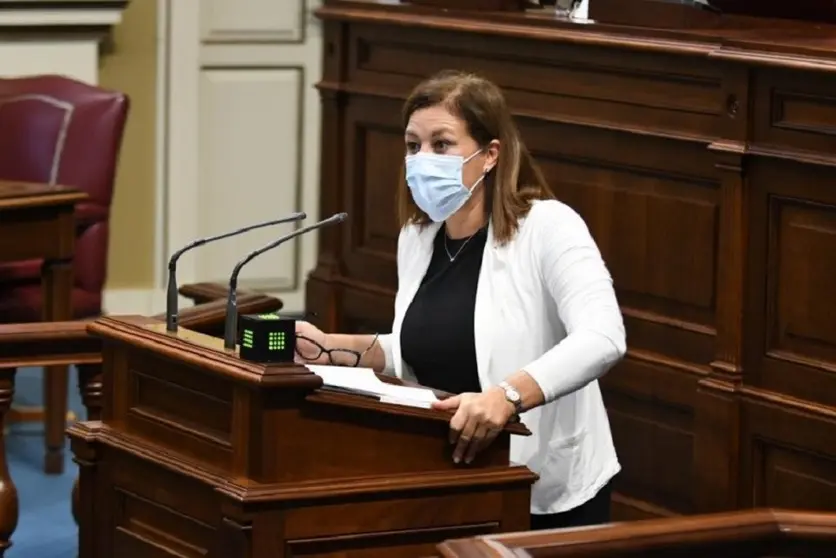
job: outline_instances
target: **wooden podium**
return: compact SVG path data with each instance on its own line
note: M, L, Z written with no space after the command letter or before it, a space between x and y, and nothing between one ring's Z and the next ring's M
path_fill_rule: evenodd
M522 425L510 425L471 466L454 465L448 440L449 415L432 410L384 404L372 398L321 389L321 379L302 365L268 366L246 362L222 348L222 340L182 329L176 334L165 333L165 324L144 317L107 317L90 324L89 331L102 339L104 386L102 421L80 422L68 429L73 451L80 466L79 515L79 557L93 558L153 556L231 558L302 556L357 556L414 557L431 555L442 540L529 529L530 487L537 477L524 466L509 465L510 435L529 433Z

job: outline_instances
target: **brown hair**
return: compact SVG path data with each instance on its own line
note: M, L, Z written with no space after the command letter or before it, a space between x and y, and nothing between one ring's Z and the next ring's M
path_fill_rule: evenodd
M473 74L456 71L443 71L421 83L412 91L403 108L403 124L405 129L414 111L440 105L465 122L468 132L481 147L485 148L496 138L500 143L497 165L490 170L484 181L486 218L492 222L495 240L501 244L507 243L516 233L520 219L527 215L534 200L551 199L555 197L522 140L499 87L490 81ZM402 173L398 197L400 225L430 223L429 217L416 206Z

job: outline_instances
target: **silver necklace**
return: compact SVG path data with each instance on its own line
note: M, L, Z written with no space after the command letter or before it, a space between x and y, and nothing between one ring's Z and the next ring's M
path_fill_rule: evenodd
M451 253L448 247L448 237L445 230L444 237L444 247L450 262L452 263L459 255L472 238L477 234L475 233L467 238L464 242L454 254Z

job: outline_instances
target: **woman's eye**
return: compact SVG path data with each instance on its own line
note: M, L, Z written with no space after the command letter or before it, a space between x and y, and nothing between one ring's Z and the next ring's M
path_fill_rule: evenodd
M440 153L446 151L449 146L450 145L448 141L444 140L439 140L435 142L434 141L433 147L435 152Z
M406 148L408 153L411 154L417 153L420 149L420 145L418 143L414 142L407 142L406 144Z

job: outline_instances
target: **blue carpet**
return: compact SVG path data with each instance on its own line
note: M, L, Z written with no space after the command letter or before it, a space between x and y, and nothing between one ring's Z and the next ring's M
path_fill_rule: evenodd
M18 490L20 515L17 529L12 539L14 545L6 554L6 558L75 558L77 554L77 528L71 514L71 489L77 473L77 466L72 462L68 444L65 452L66 464L64 474L59 476L47 475L43 472L44 444L42 424L14 425L6 436L6 448L11 475ZM40 369L22 369L17 373L15 403L24 406L42 405L42 378ZM80 418L84 418L84 412L77 389L74 370L70 379L70 408Z

